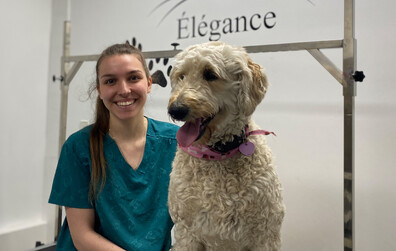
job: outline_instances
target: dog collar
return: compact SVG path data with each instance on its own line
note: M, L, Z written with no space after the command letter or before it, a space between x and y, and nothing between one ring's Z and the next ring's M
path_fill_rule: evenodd
M274 132L263 130L255 130L250 132L248 129L248 126L246 126L245 131L245 141L237 147L226 152L221 152L214 149L210 147L203 145L199 145L184 147L179 144L179 147L184 151L194 157L203 159L218 160L222 160L230 158L234 156L240 152L242 155L249 156L253 154L255 149L255 145L251 142L247 141L247 137L251 135L267 135L272 134L276 136Z

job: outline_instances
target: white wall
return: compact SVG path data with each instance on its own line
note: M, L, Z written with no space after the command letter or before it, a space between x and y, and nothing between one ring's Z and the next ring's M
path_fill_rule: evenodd
M47 226L46 237L41 241L47 243L54 240L56 225L55 219L56 207L47 203L52 185L52 181L57 163L59 154L59 135L60 113L60 100L61 94L59 81L53 82L51 78L48 84L47 104L46 135L46 149L45 158L43 188L43 202L45 206L44 212L46 216ZM64 23L67 18L67 0L52 0L51 25L49 64L49 76L52 77L54 75L60 78L61 64L61 58L63 51L63 43Z
M262 128L276 132L278 137L268 137L268 141L273 150L283 186L287 213L282 231L283 250L343 250L343 106L342 87L306 51L276 53L252 54L252 58L264 67L272 84L266 97L253 116ZM51 13L49 1L41 1L33 7L40 10L40 15L23 12L31 3L19 0L11 5L13 12L8 11L1 16L1 30L12 31L9 39L0 41L1 45L7 43L13 50L5 50L12 59L0 59L0 66L7 74L3 80L10 81L21 90L6 86L10 91L1 92L1 114L7 118L0 126L6 133L1 139L0 229L8 233L13 230L8 224L17 224L21 218L26 222L40 219L48 223L47 233L43 233L43 241L50 241L53 230L54 207L46 204L57 159L59 115L59 83L53 85L49 79L52 74L59 75L62 40L62 23L65 17L66 1L52 0L52 26L50 30L48 19ZM222 35L222 40L237 45L251 45L337 39L343 39L343 1L300 0L296 1L245 1L242 9L239 1L227 1L227 9L221 0L185 1L160 23L161 18L179 1L173 0L153 11L160 1L153 0L143 1L119 0L110 2L103 0L72 1L71 12L72 28L71 55L97 54L109 44L136 38L145 51L168 50L172 42L180 43L179 49L195 43L208 41L208 36L182 39L178 39L177 23L182 16L196 19L196 23L245 15L249 17L256 13L263 14L273 10L277 15L275 28ZM357 69L364 71L367 77L364 82L358 84L356 103L356 165L355 170L356 194L356 250L396 250L396 221L394 215L396 207L394 178L396 174L396 132L394 128L396 107L393 62L396 41L395 18L393 14L396 4L390 1L376 1L362 0L356 2ZM85 63L73 81L70 90L67 134L77 130L81 120L91 120L92 105L90 101L81 102L86 96L86 90L94 75L94 63ZM155 86L145 112L154 118L168 120L165 109L170 89ZM33 31L32 27L39 27L42 48L29 54L16 51L18 44L27 44L17 39L16 29L26 36ZM342 70L342 49L324 50L324 52ZM12 72L18 72L18 61L32 61L16 81ZM43 23L25 28L24 24L37 19ZM17 201L30 206L30 210L21 210ZM17 25L4 25L3 20L15 20ZM38 127L28 131L24 128L27 115L29 120L29 128ZM38 53L43 56L41 65L33 55ZM29 45L35 42L33 33L27 40ZM40 89L32 89L32 83L41 83ZM20 104L21 95L30 105ZM165 69L161 60L155 67ZM30 77L29 82L20 80L25 75ZM22 166L26 162L31 163L28 168ZM36 170L31 167L36 159ZM17 184L24 177L30 178ZM9 60L15 60L12 67Z
M27 0L0 1L0 29L1 33L0 46L0 70L1 74L0 109L1 120L0 129L0 250L21 250L34 247L35 241L43 238L46 234L46 217L43 212L46 206L43 202L43 174L45 149L47 106L48 73L51 17L51 0L45 0L31 1Z

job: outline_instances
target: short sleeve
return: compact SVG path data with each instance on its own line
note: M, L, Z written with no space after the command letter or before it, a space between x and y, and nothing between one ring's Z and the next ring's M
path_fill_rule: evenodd
M53 182L52 188L49 200L49 203L55 204L68 207L79 208L93 208L89 200L89 188L91 172L90 170L89 149L89 141L80 135L78 134L73 134L65 143L62 148Z

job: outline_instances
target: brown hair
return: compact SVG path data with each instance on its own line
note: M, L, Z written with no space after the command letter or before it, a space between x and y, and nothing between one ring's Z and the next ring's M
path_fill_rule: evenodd
M109 129L109 123L110 115L108 110L99 96L96 98L95 121L91 130L89 139L90 145L90 153L92 170L90 183L89 196L91 203L97 197L104 185L106 180L106 169L107 163L104 155L103 140ZM148 68L143 54L140 50L126 42L123 44L115 44L105 49L101 54L96 64L96 80L90 90L91 95L99 86L99 67L103 60L105 58L110 56L128 54L135 55L142 64L147 78L150 76Z

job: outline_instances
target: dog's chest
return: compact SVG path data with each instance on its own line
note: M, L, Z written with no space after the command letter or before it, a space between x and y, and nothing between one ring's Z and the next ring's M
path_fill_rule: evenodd
M186 214L189 218L198 217L203 217L197 220L207 221L208 224L218 224L225 222L230 225L234 224L237 225L249 220L247 217L254 217L255 212L262 209L265 199L261 192L266 190L265 173L265 167L253 162L253 158L234 158L223 161L211 161L195 158L185 154L179 151L178 161L174 165L171 186L172 192L178 193L178 203L182 202L183 206L178 214Z

